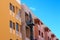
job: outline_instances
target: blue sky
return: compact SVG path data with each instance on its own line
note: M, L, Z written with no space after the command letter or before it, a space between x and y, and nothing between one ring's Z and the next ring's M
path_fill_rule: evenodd
M60 1L58 0L21 0L23 4L24 2L33 12L44 24L48 26L55 35L59 38L60 38Z

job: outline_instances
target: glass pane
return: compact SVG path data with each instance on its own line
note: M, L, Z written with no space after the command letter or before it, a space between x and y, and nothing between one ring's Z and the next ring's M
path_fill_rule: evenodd
M12 28L12 21L10 21L10 28Z
M19 31L18 27L18 23L16 23L16 31Z

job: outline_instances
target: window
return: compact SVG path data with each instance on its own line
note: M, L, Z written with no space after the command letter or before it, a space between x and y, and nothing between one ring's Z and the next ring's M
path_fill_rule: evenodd
M30 19L29 16L25 11L25 20L27 25L31 24L30 23Z
M10 40L12 40L11 38Z
M42 33L42 38L43 36L43 31Z
M16 31L19 31L18 25L19 26L17 22L16 25Z
M15 8L10 2L10 10L14 12L15 12Z
M58 40L60 39L55 39Z
M14 27L13 26L12 21L10 21L10 28Z
M15 7L13 5L12 10L14 13L15 11Z
M15 31L15 23L13 21L13 28Z
M12 10L12 4L10 2L10 10Z
M17 38L16 40L18 40Z
M40 29L39 31L39 36L40 34Z
M52 39L48 37L48 40L50 40Z

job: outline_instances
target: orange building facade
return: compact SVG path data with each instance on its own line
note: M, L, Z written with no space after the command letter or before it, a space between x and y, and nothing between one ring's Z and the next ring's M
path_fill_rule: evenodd
M0 40L22 40L21 32L20 27L21 29L21 22L20 13L21 7L20 3L16 0L0 0L0 6L1 4L0 9L0 19L1 17L0 22L0 28L1 26L0 31Z

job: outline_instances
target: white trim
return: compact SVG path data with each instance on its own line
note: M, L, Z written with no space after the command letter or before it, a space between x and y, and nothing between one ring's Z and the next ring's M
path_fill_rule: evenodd
M21 0L15 0L20 4L21 4Z
M12 33L13 32L11 27L10 29L10 33Z

